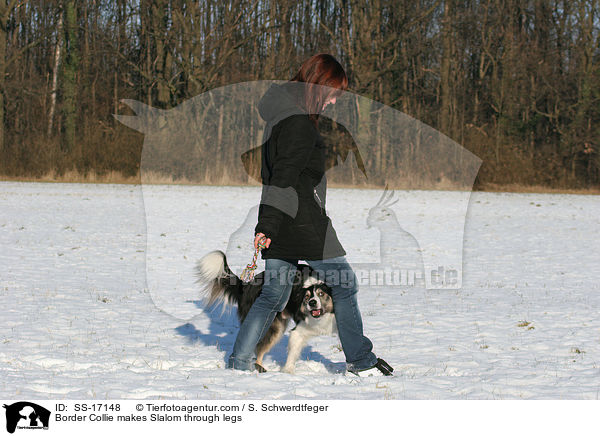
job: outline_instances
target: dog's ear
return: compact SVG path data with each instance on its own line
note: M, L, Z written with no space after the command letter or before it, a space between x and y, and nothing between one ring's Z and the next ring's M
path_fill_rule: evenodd
M326 274L326 270L320 269L315 269L311 267L310 268L309 273L311 277L313 277L319 281L324 282Z
M331 297L332 297L332 289L327 285L323 283L319 285L320 290L321 289L327 294Z
M303 272L304 273L308 276L309 275L313 275L315 270L309 265L304 265Z
M305 280L308 275L310 275L310 270L308 265L299 264L297 267L296 272L301 276L302 280L302 282Z

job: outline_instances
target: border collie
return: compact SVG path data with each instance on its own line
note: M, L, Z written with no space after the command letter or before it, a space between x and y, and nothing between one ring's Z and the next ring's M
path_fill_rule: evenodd
M298 264L289 300L283 312L278 313L266 334L256 347L256 369L260 372L267 372L262 365L264 356L282 337L292 317L296 325L290 333L287 360L282 370L292 374L295 370L295 364L308 340L314 336L338 334L331 295L331 288L316 276L315 271L308 265ZM227 263L225 254L218 249L209 253L199 260L196 267L196 274L208 306L222 302L224 311L226 305L237 305L238 320L242 323L254 302L260 294L264 280L264 271L258 274L249 282L245 283L231 271Z

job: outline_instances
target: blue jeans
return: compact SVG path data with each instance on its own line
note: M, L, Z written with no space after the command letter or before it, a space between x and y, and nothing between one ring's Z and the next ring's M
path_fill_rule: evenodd
M356 295L358 290L357 280L354 272L344 256L320 260L305 260L315 270L319 278L331 287L334 309L339 336L345 356L348 370L358 370L373 367L378 359L372 351L373 343L363 335L363 326ZM297 261L278 259L265 259L265 278L261 292L242 323L226 367L244 370L253 370L256 358L255 349L257 344L267 332L277 313L283 311L289 299L298 263Z

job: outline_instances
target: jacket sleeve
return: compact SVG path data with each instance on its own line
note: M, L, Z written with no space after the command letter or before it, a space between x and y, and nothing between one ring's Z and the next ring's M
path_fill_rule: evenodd
M293 115L282 121L281 129L277 137L275 158L272 163L272 175L268 186L263 186L258 222L255 228L255 233L263 233L269 238L274 239L277 235L285 212L294 219L297 211L298 197L295 188L301 172L305 167L312 153L317 141L317 132L306 115Z

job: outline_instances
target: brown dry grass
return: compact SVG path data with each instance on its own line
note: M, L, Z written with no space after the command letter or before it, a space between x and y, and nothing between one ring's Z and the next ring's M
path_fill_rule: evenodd
M579 189L557 188L549 187L538 185L526 185L513 183L502 185L490 183L486 183L481 185L478 191L493 192L503 192L526 193L562 194L594 195L600 195L600 188L586 188Z
M140 180L139 176L135 177L124 177L120 172L112 171L101 175L94 172L90 172L84 175L79 172L71 170L59 175L53 171L50 172L40 177L20 177L0 175L0 181L38 182L55 183L95 183L118 184L140 184Z
M134 177L126 177L116 170L102 174L91 172L84 174L72 170L60 175L52 171L40 177L17 177L0 175L0 181L40 182L53 183L95 183L118 184L142 184L142 179L139 174ZM502 184L484 183L477 186L476 191L493 192L534 193L559 194L600 195L600 188L576 189L556 188L538 185L526 185L513 183L509 184ZM226 186L261 186L255 180L249 179L247 183L241 183L237 180L229 180L225 175L221 180L212 182L208 181L196 182L185 179L175 179L160 174L144 173L143 184L149 184L166 185L170 184L185 185ZM436 190L456 190L457 186L442 182L435 186L429 187L416 187L401 184L389 183L389 189L413 189ZM372 189L382 189L380 185L363 185L359 186L328 181L328 187L337 188Z

